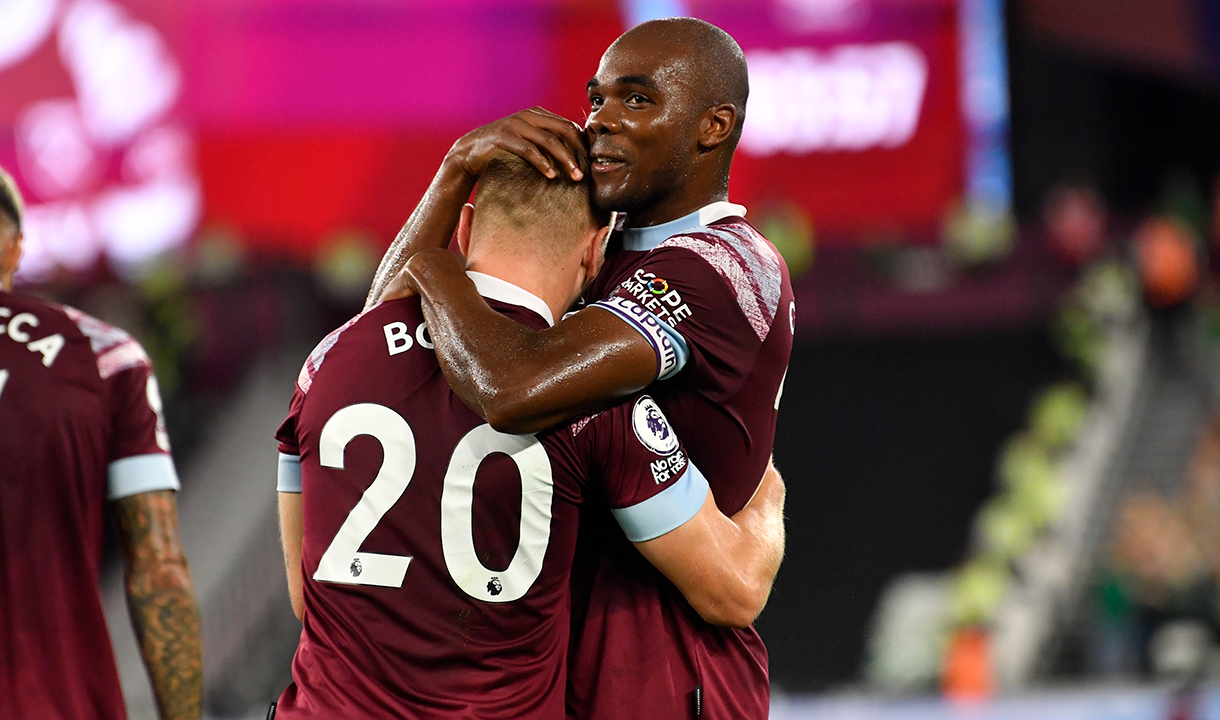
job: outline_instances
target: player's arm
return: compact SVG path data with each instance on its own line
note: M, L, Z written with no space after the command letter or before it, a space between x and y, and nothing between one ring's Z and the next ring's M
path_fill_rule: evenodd
M551 179L562 171L577 181L583 177L573 154L584 147L584 134L575 123L535 106L479 128L460 138L449 150L428 189L388 250L377 271L366 304L366 308L383 299L411 294L398 275L405 263L421 249L448 247L461 212L486 165L494 155L506 152L523 158Z
M172 490L158 490L122 497L114 502L119 534L126 562L125 586L130 615L146 669L149 673L161 720L200 718L202 685L200 618L188 565L179 541L175 496Z
M729 518L722 515L709 491L697 514L679 527L653 539L634 543L638 550L676 586L695 610L708 622L717 625L745 628L755 620L765 605L784 553L785 535L783 514L785 487L781 476L770 464L759 488L747 506Z
M278 492L281 535L290 600L294 614L298 620L303 620L304 605L301 560L303 534L301 493Z
M302 479L299 454L284 453L282 445L277 470L277 489L281 537L289 595L293 612L297 619L303 621L304 608L302 563L303 529ZM294 396L294 407L300 407Z
M544 331L534 331L492 310L478 293L455 257L446 251L426 250L414 256L403 271L424 298L423 309L441 369L459 397L500 432L531 433L552 427L565 420L597 410L646 386L658 377L657 351L641 333L612 313L595 306L577 313Z

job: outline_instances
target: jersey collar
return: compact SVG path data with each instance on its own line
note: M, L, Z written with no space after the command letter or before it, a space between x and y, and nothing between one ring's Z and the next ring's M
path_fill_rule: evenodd
M466 271L467 275L474 283L480 295L486 298L526 308L538 314L546 320L549 327L554 325L553 315L548 305L539 297L513 284L499 278L474 271Z
M654 226L625 229L623 237L623 249L631 251L649 251L671 236L691 231L730 216L746 216L746 207L724 201L717 201L685 216L669 222Z

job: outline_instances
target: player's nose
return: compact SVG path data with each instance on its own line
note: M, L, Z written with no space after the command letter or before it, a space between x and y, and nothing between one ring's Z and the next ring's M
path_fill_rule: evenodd
M607 106L604 105L590 114L586 123L586 131L591 136L601 135L618 132L620 128L619 115Z

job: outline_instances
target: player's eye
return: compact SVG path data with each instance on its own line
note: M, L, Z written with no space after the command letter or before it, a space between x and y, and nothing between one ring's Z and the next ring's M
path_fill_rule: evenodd
M603 97L599 95L592 95L588 98L590 103L593 108L599 108L603 105L604 101Z
M629 104L636 105L644 104L648 102L648 98L640 93L632 93L627 97L627 101Z

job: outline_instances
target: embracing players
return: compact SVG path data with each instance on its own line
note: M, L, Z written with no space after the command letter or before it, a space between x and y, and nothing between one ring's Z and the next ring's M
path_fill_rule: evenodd
M571 583L579 507L589 499L611 508L617 532L683 590L694 608L714 620L758 614L780 560L782 542L758 542L782 534L783 484L772 470L755 499L731 519L722 515L660 408L647 394L540 435L509 435L495 430L457 399L438 367L417 297L377 304L320 342L301 370L288 418L280 430L280 500L287 569L294 608L305 624L293 666L294 683L283 693L275 714L283 718L313 717L490 718L563 718ZM564 178L548 180L516 156L497 154L483 167L474 206L462 209L458 235L470 279L499 316L538 330L553 325L588 286L602 262L607 229L594 219L587 187Z
M389 293L418 290L440 364L457 393L498 429L520 432L542 429L603 406L662 379L648 389L683 438L694 462L704 471L721 509L730 514L747 504L769 459L794 326L795 308L787 270L776 249L744 220L745 209L727 202L728 172L745 116L748 78L743 52L726 33L700 20L677 18L644 23L622 35L606 52L588 88L591 110L585 125L596 204L628 213L629 226L589 296L593 306L540 333L505 320L488 308L445 249L462 204L494 150L514 152L545 172L581 176L571 150L584 140L574 124L538 109L524 111L473 132L456 143L389 254L380 277L410 258ZM580 718L766 718L769 701L766 651L748 615L723 618L728 627L716 627L698 616L670 583L652 571L601 515L600 522L582 523L582 542L591 552L577 561L591 570L592 580L575 588L588 606L583 621L576 623L569 667L569 712Z
M144 349L127 333L72 308L9 292L21 255L22 202L11 177L0 169L0 719L57 720L127 718L98 585L105 509L113 507L126 562L126 594L136 636L162 720L198 719L201 711L201 653L199 615L188 567L179 542L174 492L179 488L163 420L157 382Z

